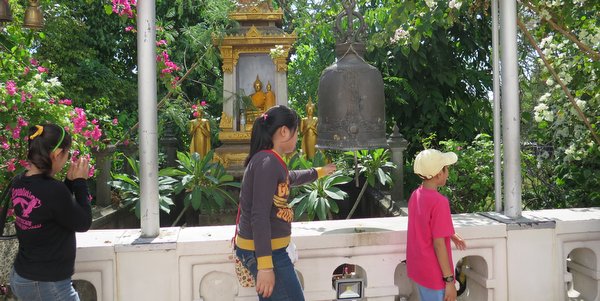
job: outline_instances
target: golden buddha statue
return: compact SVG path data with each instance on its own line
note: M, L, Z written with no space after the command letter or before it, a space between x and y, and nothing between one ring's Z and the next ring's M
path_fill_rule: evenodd
M272 107L276 105L276 97L274 93L271 89L272 88L270 83L269 81L266 88L267 90L265 94L266 100L265 106L265 110L267 110Z
M192 154L195 152L199 154L203 157L210 151L211 147L211 139L210 122L206 119L202 118L203 112L202 108L198 108L198 117L190 122L190 133L192 137L190 144L190 153Z
M266 95L262 90L262 83L260 80L258 74L257 76L254 85L255 93L251 95L252 102L255 108L262 112L266 111L265 107L266 101Z
M246 113L246 123L247 127L251 127L254 122L256 118L266 111L266 94L262 90L262 83L257 74L254 84L253 84L255 92L250 95L253 107L254 108L247 108Z
M316 151L315 147L317 138L317 128L318 118L313 116L314 112L314 104L309 96L309 101L306 106L306 110L307 116L301 119L300 129L302 136L302 151L308 159L313 159L315 155Z

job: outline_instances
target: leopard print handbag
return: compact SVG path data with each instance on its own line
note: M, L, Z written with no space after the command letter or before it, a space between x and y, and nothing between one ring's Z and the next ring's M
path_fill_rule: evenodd
M238 228L240 215L240 208L238 205L238 211L236 221L236 225L235 234L233 238L232 237L233 256L235 264L235 270L240 286L245 287L255 287L255 280L253 276L249 270L245 267L239 257L235 253L235 240L237 236L238 232Z
M244 266L242 262L238 256L234 255L235 261L235 269L239 284L243 287L254 287L255 285L255 280L253 276L249 270Z

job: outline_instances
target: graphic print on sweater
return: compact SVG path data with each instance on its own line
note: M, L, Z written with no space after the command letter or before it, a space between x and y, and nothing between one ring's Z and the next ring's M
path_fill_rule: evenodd
M39 208L42 204L41 200L36 197L28 190L24 188L14 188L12 192L12 202L16 212L16 220L15 224L22 230L27 230L40 228L42 224L33 224L29 219L30 215L34 209Z
M289 223L293 222L294 216L294 212L290 207L288 203L289 189L289 177L286 182L278 184L277 195L275 195L273 199L274 201L274 206L277 207L277 212L276 216L281 219Z

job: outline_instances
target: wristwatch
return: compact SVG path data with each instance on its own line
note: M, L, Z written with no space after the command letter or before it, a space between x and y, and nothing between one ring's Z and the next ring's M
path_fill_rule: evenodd
M451 283L452 282L455 280L453 275L449 275L451 276L443 277L442 276L443 281L447 283Z

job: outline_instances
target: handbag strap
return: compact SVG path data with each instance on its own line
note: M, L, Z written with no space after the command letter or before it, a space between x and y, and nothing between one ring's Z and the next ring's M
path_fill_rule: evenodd
M13 177L9 183L6 189L4 190L0 199L0 240L8 240L16 238L16 234L10 235L4 235L4 231L8 215L11 206L10 197L11 199L10 191L12 190L13 186L15 180L21 176L18 175Z
M234 247L235 245L236 238L238 234L238 228L240 216L241 204L238 204L238 210L236 220L236 224L234 237L231 240L231 246Z

